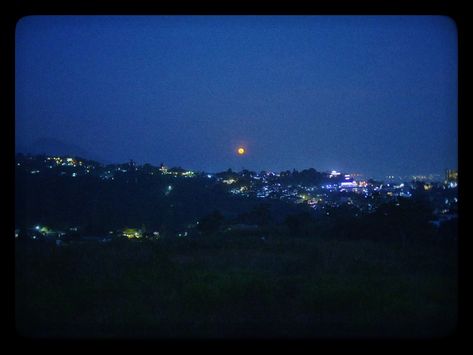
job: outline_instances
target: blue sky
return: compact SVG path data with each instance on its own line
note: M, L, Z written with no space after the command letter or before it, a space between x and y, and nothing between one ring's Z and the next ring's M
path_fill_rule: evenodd
M16 34L16 146L29 146L41 137L51 137L75 144L110 161L123 162L132 158L140 163L165 164L198 170L217 171L228 169L276 170L314 168L321 171L334 169L374 176L443 173L445 168L457 168L457 36L455 23L449 17L435 16L29 16L18 21ZM242 157L235 155L235 148L244 145L249 153Z

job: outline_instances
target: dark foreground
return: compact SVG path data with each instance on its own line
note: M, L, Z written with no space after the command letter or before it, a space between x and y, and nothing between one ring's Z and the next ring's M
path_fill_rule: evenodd
M455 246L424 243L397 243L327 239L274 237L264 241L258 238L241 236L215 236L201 239L162 240L151 242L116 242L104 245L88 243L58 247L38 242L16 242L16 323L19 334L28 337L54 337L211 338L234 337L267 338L301 338L444 337L455 331L457 315L457 259Z

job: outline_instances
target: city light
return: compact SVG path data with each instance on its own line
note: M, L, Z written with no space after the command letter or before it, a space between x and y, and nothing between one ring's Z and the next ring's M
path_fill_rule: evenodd
M332 170L329 176L329 178L335 177L341 175L341 173L336 171L337 170Z
M127 228L123 230L123 236L127 237L129 239L138 239L142 238L142 231L134 228Z
M166 196L169 195L173 188L170 184L169 186L167 186L165 193Z
M236 179L230 178L231 179L226 179L222 181L224 183L229 185L232 184L236 183L237 181Z
M445 180L426 180L415 183L407 183L412 176L405 176L406 180L393 180L394 175L387 176L388 180L378 182L361 180L356 182L353 177L361 174L348 174L334 170L321 173L321 179L312 181L300 178L302 174L293 173L284 171L280 174L268 171L257 173L245 170L240 172L200 173L181 168L174 168L168 169L163 165L152 169L159 170L163 173L177 179L181 179L196 176L206 177L213 180L204 182L205 188L218 184L222 186L233 185L226 189L226 193L233 194L241 197L258 199L279 200L293 204L303 204L309 206L317 212L329 207L337 208L346 204L355 206L361 211L371 212L377 209L378 203L371 205L366 202L374 202L379 199L381 203L396 203L398 197L415 198L414 190L419 189L430 194L443 205L437 208L438 212L446 210L443 214L450 213L455 214L458 200L455 196L456 191L447 191L458 186L456 171L448 171ZM31 165L21 168L25 174L38 174L41 168L49 168L54 160L57 164L66 163L67 165L74 164L74 169L68 167L51 171L47 169L41 172L48 171L47 177L51 174L76 177L82 174L100 179L105 183L109 183L119 171L125 176L132 173L122 168L126 164L108 165L92 163L88 164L84 163L83 168L79 168L81 162L72 158L49 157L40 159L37 164ZM36 237L41 240L43 235L52 236L55 232L47 227L36 225L31 230L37 231ZM143 234L140 230L131 230L122 233L129 239L136 239L141 238ZM162 186L163 196L167 196L175 189L171 184ZM430 175L418 175L414 177L417 182L422 178L434 176ZM449 194L440 198L434 197L443 190ZM151 232L146 235L152 238L159 236L159 232ZM129 183L137 180L127 177L122 181ZM137 166L138 173L143 167ZM133 178L138 175L133 170ZM186 236L185 232L180 232L181 236ZM150 173L143 169L142 174ZM31 179L38 179L32 175ZM438 183L434 181L443 181Z

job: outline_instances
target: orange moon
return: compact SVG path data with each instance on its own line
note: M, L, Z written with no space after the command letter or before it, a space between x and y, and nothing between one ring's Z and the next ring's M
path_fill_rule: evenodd
M237 150L238 155L242 155L246 153L245 149L243 147L239 147Z

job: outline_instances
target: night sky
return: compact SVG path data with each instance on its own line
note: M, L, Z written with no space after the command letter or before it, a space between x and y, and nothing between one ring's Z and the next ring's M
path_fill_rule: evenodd
M40 138L54 138L80 147L111 162L126 162L131 158L140 163L160 164L214 172L229 169L274 170L314 168L320 171L335 170L361 173L371 177L436 173L443 174L445 168L457 168L457 36L455 23L447 17L431 16L378 17L330 16L34 16L21 19L16 29L16 147L30 146ZM238 157L235 150L241 145L247 149L247 154Z

